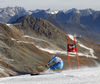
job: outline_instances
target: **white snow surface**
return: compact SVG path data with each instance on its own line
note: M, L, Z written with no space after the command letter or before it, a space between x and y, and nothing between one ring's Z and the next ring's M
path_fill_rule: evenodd
M27 75L16 76L12 77L0 78L0 84L100 84L100 67L97 67L93 68L84 68L73 70L67 70L60 72L62 73L57 73L44 75L40 75L30 76L29 74Z

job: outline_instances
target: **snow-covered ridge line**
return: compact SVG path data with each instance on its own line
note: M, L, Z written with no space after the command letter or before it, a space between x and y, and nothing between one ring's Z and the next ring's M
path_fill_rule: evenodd
M56 53L63 54L67 55L67 52L65 51L60 51L59 49L57 50L51 50L47 48L42 48L38 46L35 46L41 50L48 52L52 54L58 54Z
M79 45L80 46L90 51L90 53L93 58L98 58L95 56L94 55L93 53L94 53L93 49L87 47L82 44L78 43ZM88 57L89 57L88 53L87 55L84 55Z
M61 10L57 9L59 10L48 8L50 9L44 10L46 13L53 14L55 14L63 12L63 13L67 14L74 11L77 13L85 14L85 16L88 12L88 14L92 14L96 11L92 9L86 9L80 10L75 8L69 9L65 9ZM44 9L37 9L32 12L35 13L36 13Z
M79 46L88 50L89 50L91 55L86 54L88 55L84 54L86 57L98 58L95 56L94 55L94 50L91 48L87 47L82 44L77 40L75 39L76 42L78 42ZM74 40L73 35L68 35L70 39Z

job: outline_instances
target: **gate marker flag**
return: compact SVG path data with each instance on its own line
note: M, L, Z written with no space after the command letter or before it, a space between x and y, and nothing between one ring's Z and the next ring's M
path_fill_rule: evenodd
M77 51L75 39L75 36L73 36L74 40L74 43L73 44L69 44L69 38L68 36L67 45L67 53L68 59L69 67L71 70L71 67L69 57L69 52L76 52L77 59L78 67L79 69L79 61Z

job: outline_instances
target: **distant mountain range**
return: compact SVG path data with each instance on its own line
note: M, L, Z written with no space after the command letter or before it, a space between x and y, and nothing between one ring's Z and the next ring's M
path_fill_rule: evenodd
M57 12L52 14L52 12L50 13L51 12L48 13L47 11L43 10L40 11L40 9L38 12L34 12L30 15L33 17L38 17L46 19L49 15L50 16L52 17L59 22L64 22L68 21L77 23L89 26L91 29L100 34L99 29L100 23L99 25L100 19L100 11L96 11L92 9L78 10L74 8L66 11L63 11L65 10L59 11ZM50 8L49 10L51 11Z
M67 34L72 33L70 34L74 34L81 35L97 42L100 42L100 40L97 38L100 38L100 34L99 36L100 33L99 30L100 32L99 26L100 26L99 22L100 24L100 11L96 11L92 9L90 9L78 10L74 8L69 10L55 10L48 8L50 9L44 10L39 10L41 9L33 10L27 10L22 7L19 7L15 6L17 7L12 7L0 8L0 21L6 23L11 23L21 16L26 15L30 15L32 17L42 18L47 20L49 21L57 27L63 31Z
M74 11L77 13L79 13L83 15L89 15L95 13L93 12L97 12L95 10L91 9L87 9L79 10L75 8L74 8L67 10L68 9L60 10L55 10L48 8L50 9L44 10L46 13L53 14L61 13L62 12L66 14L70 13ZM31 12L36 13L43 10L38 9Z
M75 9L75 8L68 10L64 9L66 10L55 10L48 8L50 9L44 10L43 10L38 9L33 11L34 10L27 10L22 7L19 7L15 6L17 7L12 7L0 8L0 21L7 23L10 23L10 21L9 21L12 17L20 15L20 16L23 15L31 15L31 16L35 14L41 13L42 10L42 12L43 14L43 11L48 15L50 15L50 14L58 21L66 21L70 19L66 18L66 17L70 17L67 15L72 14L70 15L71 17L73 13L74 16L75 14L79 14L81 16L85 16L93 14L97 12L98 12L100 11L96 11L92 9L88 9L80 10ZM61 17L63 17L66 16L63 20Z
M36 17L46 19L56 26L60 29L62 30L67 34L71 33L72 34L82 35L83 36L95 41L100 42L100 39L97 38L100 38L99 25L100 25L99 22L100 21L99 18L100 20L99 16L100 16L98 11L95 11L91 9L81 10L79 11L75 9L72 9L72 10L65 12L58 12L57 14L53 14L47 13L45 12L47 11L43 10L37 12L33 12L31 15L32 17ZM96 36L98 37L95 37Z

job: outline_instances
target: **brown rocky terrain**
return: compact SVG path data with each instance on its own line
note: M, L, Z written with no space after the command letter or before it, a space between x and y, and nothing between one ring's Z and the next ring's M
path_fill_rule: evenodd
M37 73L46 69L44 67L40 68L37 66L42 66L46 65L51 58L51 55L57 53L51 53L41 50L40 48L52 50L66 51L67 41L68 35L67 35L55 26L46 20L40 18L36 18L28 16L23 16L12 23L14 24L7 25L3 23L0 23L0 77L14 76L17 75L33 73ZM87 57L83 56L79 56L80 67L88 66L89 67L97 66L97 62L98 64L100 61L99 52L100 44L94 42L88 39L81 37L76 39L78 39L78 40L88 47L93 48L94 51L97 58ZM62 58L64 62L64 66L63 70L66 70L70 68L68 66L67 55L58 53L57 56L61 57ZM70 56L70 59L72 68L77 68L77 60L75 56ZM77 44L77 48L78 52L84 53L90 50L86 50L85 48L80 47L78 43ZM73 42L70 38L70 42L72 43ZM91 56L90 52L89 53Z

